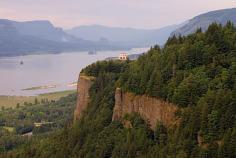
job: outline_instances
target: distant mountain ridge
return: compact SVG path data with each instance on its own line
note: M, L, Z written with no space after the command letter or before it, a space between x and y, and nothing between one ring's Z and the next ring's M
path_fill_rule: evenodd
M97 42L77 38L73 36L66 33L63 29L55 27L48 21L38 21L18 22L5 19L0 19L0 56L10 56L23 55L37 53L57 53L65 51L87 51L92 49L101 50L113 50L130 49L130 46L112 43L106 40L95 41Z
M77 51L100 50L119 50L130 49L136 47L148 47L157 44L161 45L165 43L169 36L171 32L181 25L175 25L169 26L159 29L148 30L142 29L125 28L121 28L115 27L115 28L98 25L88 26L82 26L66 31L61 28L55 27L51 22L46 20L34 21L19 22L6 19L0 19L0 56L9 56L22 55L36 53L57 53L65 51Z
M49 21L44 20L20 22L4 19L0 19L0 56L9 56L39 53L56 53L68 51L79 51L102 50L123 50L138 47L150 47L157 44L163 46L170 36L177 35L187 35L195 32L200 27L204 32L211 23L215 22L223 25L230 21L236 25L236 7L231 9L227 9L212 11L195 17L179 25L173 25L157 29L140 29L116 27L110 27L99 25L81 26L75 27L69 30L64 30L61 28L56 27Z
M49 21L45 21L41 20L43 21L36 21L18 22L12 21L14 22L12 22L20 34L25 35L35 36L43 39L55 41L60 42L70 42L77 39L74 37L64 32L62 28L58 28L53 26Z
M25 54L29 52L44 51L56 51L57 44L56 42L45 40L41 39L36 37L30 36L21 35L11 22L12 21L6 20L0 20L0 55L9 56L23 54ZM57 48L58 51L60 49L58 48Z
M230 21L236 25L236 8L232 8L230 9L225 9L213 11L206 13L202 14L191 19L183 26L177 29L171 33L172 37L174 35L188 35L195 32L199 27L200 29L201 27L202 31L206 31L209 25L215 22L219 24L225 25L228 22L226 21Z
M173 25L165 27L158 29L149 29L151 30L145 29L124 28L118 27L110 27L99 25L78 26L66 31L67 33L76 37L93 41L97 41L101 39L106 39L109 41L121 43L130 45L141 46L150 46L156 44L163 45L166 41L170 35L171 32L182 26L182 24L180 25Z

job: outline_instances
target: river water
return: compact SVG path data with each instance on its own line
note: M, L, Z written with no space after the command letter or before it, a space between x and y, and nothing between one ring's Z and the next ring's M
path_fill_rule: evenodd
M101 51L94 55L88 55L88 52L69 52L58 54L52 54L32 55L12 57L0 57L0 95L6 95L29 96L36 95L44 93L67 90L76 89L76 86L71 83L77 82L78 76L81 70L81 69L94 62L99 60L103 60L108 57L117 57L121 52L125 52L128 54L136 54L146 52L149 48L138 48L127 51ZM37 90L22 90L27 88L36 87L40 86L48 86L52 88L39 89Z

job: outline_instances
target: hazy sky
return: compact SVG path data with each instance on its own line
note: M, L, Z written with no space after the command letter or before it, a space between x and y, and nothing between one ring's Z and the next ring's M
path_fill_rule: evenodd
M66 28L68 28L79 25L102 24L102 25L127 27L144 28L160 28L160 27L172 24L178 24L199 14L213 10L236 7L236 0L0 0L0 18L22 21L29 20L50 20L54 25Z

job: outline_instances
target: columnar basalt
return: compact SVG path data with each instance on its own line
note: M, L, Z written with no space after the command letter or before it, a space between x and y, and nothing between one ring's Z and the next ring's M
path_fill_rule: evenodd
M141 117L149 124L152 129L154 129L158 121L163 123L166 127L171 127L175 125L179 122L175 114L178 109L175 105L162 100L144 95L136 95L132 93L128 92L124 92L119 88L117 88L115 94L115 105L113 111L113 120L122 120L122 119L125 114L129 114L133 112L139 113ZM76 109L75 112L75 116L74 114L76 120L80 119L84 110L86 110L87 107L89 102L89 90L93 82L94 78L95 77L91 77L87 76L81 74L78 81L77 92L78 90L77 103Z
M121 120L124 115L127 114L134 112L139 113L142 118L148 123L149 123L151 128L154 129L157 123L157 121L161 122L167 127L171 127L177 124L178 123L178 119L176 118L175 114L178 109L176 105L167 102L160 99L155 98L146 96L147 95L134 95L133 93L125 92L124 92L119 88L116 89L115 98L115 105L113 113L113 120Z

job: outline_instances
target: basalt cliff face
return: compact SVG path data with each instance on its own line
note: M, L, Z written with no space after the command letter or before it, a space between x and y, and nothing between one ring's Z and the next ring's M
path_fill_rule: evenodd
M116 89L115 98L115 106L113 112L113 120L121 120L124 115L128 113L136 112L139 113L142 118L148 123L149 123L151 128L154 129L157 123L157 121L161 122L167 127L173 127L173 126L178 124L178 120L175 115L176 111L178 110L177 106L162 100L150 97L143 95L134 95L133 93L125 92L124 92L119 88Z
M177 106L174 105L165 101L155 98L150 97L143 95L136 95L132 93L128 92L124 92L119 88L117 88L115 94L115 105L113 111L113 120L122 120L123 116L130 113L134 112L139 113L142 118L149 124L152 129L154 129L156 125L157 121L161 122L167 127L172 127L178 123L178 119L176 118L175 114L178 109ZM74 115L76 120L80 119L84 110L87 108L89 101L89 90L91 86L93 83L94 78L92 77L86 76L81 74L78 81L77 92L78 92L76 109Z
M81 74L79 77L78 81L77 90L77 104L76 109L74 115L74 116L76 120L80 118L82 116L82 112L86 109L89 101L89 90L93 82L93 77L86 76Z

